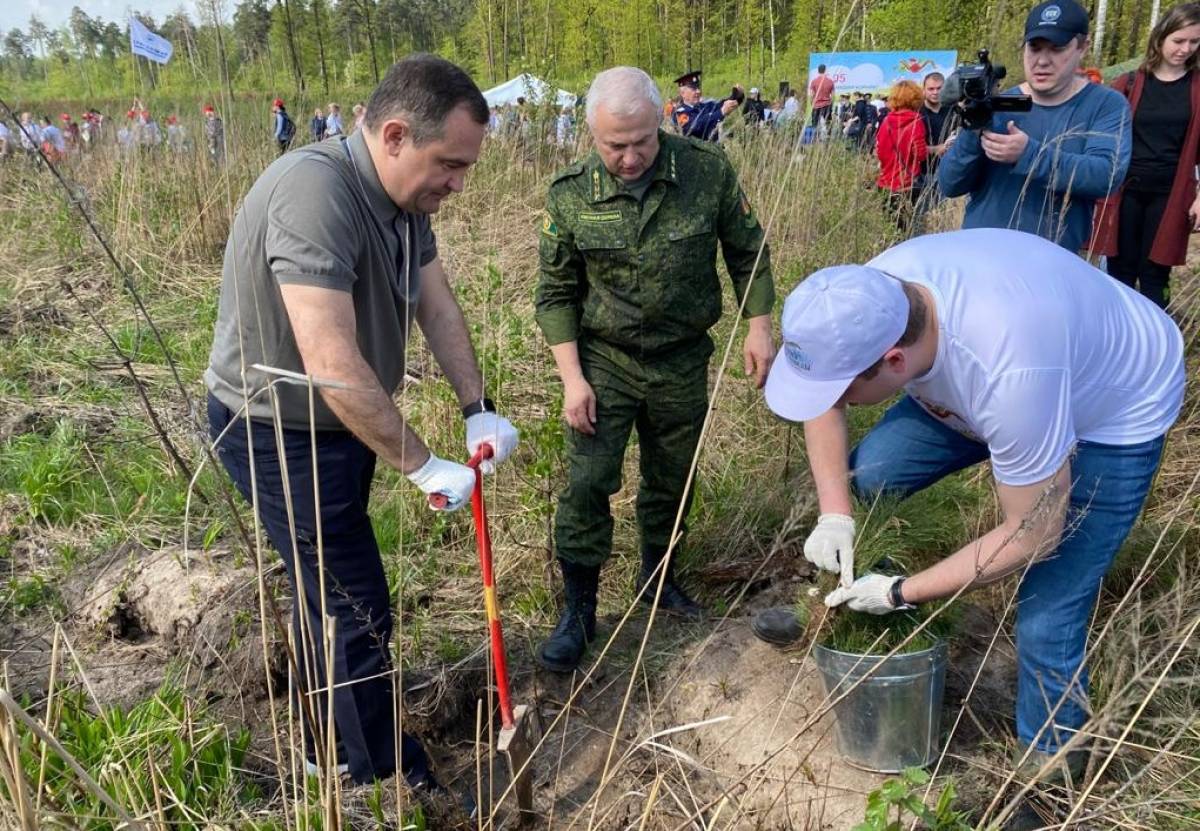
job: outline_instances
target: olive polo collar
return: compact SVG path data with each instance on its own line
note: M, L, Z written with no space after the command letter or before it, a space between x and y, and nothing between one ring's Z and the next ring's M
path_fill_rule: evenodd
M619 194L624 193L616 179L604 166L597 152L593 150L585 167L588 179L592 204L606 201ZM676 168L676 148L670 137L660 129L658 135L660 149L655 161L655 174L650 183L663 181L678 185L679 181Z
M359 129L343 140L366 199L369 206L383 227L389 227L401 209L393 201L383 187L364 137L363 130Z

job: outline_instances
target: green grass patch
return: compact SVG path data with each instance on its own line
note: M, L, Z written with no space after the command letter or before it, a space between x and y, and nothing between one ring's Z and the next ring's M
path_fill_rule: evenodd
M38 572L24 577L12 577L6 581L2 598L0 598L0 609L9 609L16 614L21 614L48 606L61 607L61 599L57 589L51 580Z
M202 704L187 698L178 689L167 686L151 699L129 709L114 708L92 711L83 692L71 691L60 694L55 703L56 737L67 751L119 805L135 816L154 816L175 828L206 828L207 817L233 817L262 795L241 773L251 735L244 729L231 734L225 727L209 719ZM119 827L114 812L90 791L79 787L77 777L56 752L45 753L44 798L62 815L70 818L71 827L93 831L106 831ZM32 733L21 734L20 763L27 781L38 782L42 764L42 746Z
M132 419L120 419L103 438L88 438L79 426L66 419L59 421L49 433L27 433L10 438L0 445L0 490L22 495L32 521L64 528L82 520L126 527L143 520L181 526L187 501L187 481L171 467L157 440L147 433L147 426ZM210 469L200 477L200 488L216 493ZM193 519L203 522L204 505L193 500Z

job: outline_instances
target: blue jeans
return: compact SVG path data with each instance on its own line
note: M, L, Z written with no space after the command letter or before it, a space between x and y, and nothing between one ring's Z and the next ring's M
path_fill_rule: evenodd
M387 580L367 509L376 456L348 431L317 431L316 436L321 515L319 521L325 568L325 610L336 619L333 649L334 717L338 758L357 784L390 776L396 770L395 693L389 645L393 626ZM321 593L316 543L318 524L315 508L312 443L309 431L283 429L281 441L290 493L286 493L275 430L271 424L251 421L259 517L270 542L280 554L293 589L293 639L301 677L295 680L300 696L305 689L324 689L328 683L324 658ZM245 419L237 419L216 445L217 455L244 499L251 500L250 456ZM412 785L429 777L427 755L414 737L400 735L402 770ZM214 441L233 419L233 413L209 393L207 404L210 433ZM325 724L325 695L309 696L319 730ZM300 574L297 573L286 497L290 497ZM306 751L311 761L315 757L312 729L305 729ZM301 639L300 623L303 612L309 638Z
M1084 726L1088 716L1088 674L1085 666L1074 684L1070 683L1084 661L1088 621L1103 578L1137 518L1157 470L1164 442L1161 437L1137 445L1117 446L1080 441L1070 463L1072 489L1063 538L1054 552L1029 568L1019 588L1016 627L1018 670L1016 717L1018 739L1052 753L1073 735L1071 730ZM853 450L850 457L852 489L860 500L868 501L881 494L906 497L949 474L989 458L987 447L941 424L907 396L893 406Z

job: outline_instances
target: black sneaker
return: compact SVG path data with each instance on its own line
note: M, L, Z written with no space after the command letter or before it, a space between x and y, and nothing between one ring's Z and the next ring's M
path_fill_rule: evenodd
M1044 818L1034 806L1034 800L1027 798L1022 800L1002 826L1001 831L1036 831L1055 824L1053 820Z

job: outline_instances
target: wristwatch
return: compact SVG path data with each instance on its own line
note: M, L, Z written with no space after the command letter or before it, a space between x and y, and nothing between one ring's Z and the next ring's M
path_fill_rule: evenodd
M889 593L889 600L894 609L899 610L907 610L914 609L916 605L905 602L902 592L902 585L906 579L902 577L898 577L892 584Z
M491 399L485 397L471 402L462 408L462 414L465 419L470 417L479 413L495 413L496 409L494 403Z

